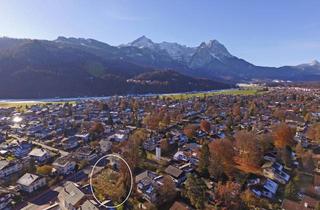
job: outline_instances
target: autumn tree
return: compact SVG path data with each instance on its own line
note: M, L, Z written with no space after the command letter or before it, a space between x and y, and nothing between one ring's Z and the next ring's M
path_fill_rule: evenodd
M206 196L205 195L206 190L206 186L204 182L201 178L197 177L196 177L192 174L190 174L187 179L185 183L185 189L184 193L185 197L187 197L192 205L198 209L203 209L205 201Z
M263 154L262 153L256 138L254 134L252 132L240 131L236 133L235 137L236 141L236 145L239 155L239 157L244 164L251 166L257 167L261 164Z
M159 193L159 201L161 204L173 201L175 198L177 194L176 190L176 186L171 177L167 175L163 177L163 184L164 185L160 186Z
M295 150L297 157L302 157L304 153L304 149L301 144L302 143L298 143L295 148Z
M123 156L126 157L126 160L133 171L137 168L142 159L143 153L142 145L143 141L147 138L148 134L148 132L144 129L138 129L131 134L126 142L117 149L119 149L123 152Z
M226 208L227 209L232 209L236 210L237 209L241 209L240 189L240 185L238 183L230 181L229 181L224 184L221 182L219 182L215 189L215 191L216 199L222 203L222 206Z
M313 160L313 156L311 151L309 151L305 153L302 157L302 163L303 167L307 172L312 173L315 167L315 164Z
M285 111L280 109L276 109L273 113L273 117L274 117L280 121L284 121L286 117L286 115Z
M186 126L183 131L184 131L184 134L189 138L193 138L195 135L197 127L195 125L191 124L190 124Z
M269 208L268 203L269 205L269 201L265 199L256 197L252 192L250 189L248 189L241 193L240 197L242 201L246 206L249 209L257 209L257 206L260 210L260 208L264 209L268 209Z
M209 145L210 157L210 161L208 169L210 175L216 177L216 178L220 177L224 174L225 174L229 176L233 175L235 162L234 161L235 152L233 148L233 145L230 140L226 139L219 139L221 140L216 140L210 143Z
M53 167L49 165L44 165L42 166L37 166L36 169L36 173L42 175L47 175L51 174Z
M99 122L94 122L89 130L90 133L95 134L100 134L104 132L104 126Z
M273 147L274 142L272 134L268 133L267 134L263 134L258 136L257 139L258 137L258 143L260 147L262 155L263 154L264 154L271 150L274 146Z
M275 146L279 149L283 149L287 146L291 146L294 144L294 140L295 130L284 123L282 123L273 128L273 133L272 131Z
M240 116L241 118L241 109L240 104L235 104L232 109L232 113L233 117L235 117Z
M200 129L205 132L209 133L211 128L211 126L209 122L205 120L202 120L200 123Z
M285 165L289 168L291 168L293 164L292 158L291 155L291 149L287 147L279 151L281 156L281 159Z

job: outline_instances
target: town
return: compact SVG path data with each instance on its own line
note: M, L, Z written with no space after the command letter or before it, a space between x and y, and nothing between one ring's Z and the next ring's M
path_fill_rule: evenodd
M320 209L320 89L314 88L276 86L255 90L240 90L229 93L210 94L174 95L111 97L107 99L85 99L76 101L27 104L0 108L0 170L1 184L0 209L60 209L97 210L107 208L99 203L107 198L102 196L99 202L93 196L89 182L91 170L98 159L108 154L118 154L126 160L133 173L133 189L128 200L121 206L115 209L166 209L175 210L206 209L282 209L287 210ZM105 182L99 189L102 195L112 191L121 197L120 187L109 188ZM114 206L119 202L109 198L107 206ZM129 182L123 181L124 189L128 189Z

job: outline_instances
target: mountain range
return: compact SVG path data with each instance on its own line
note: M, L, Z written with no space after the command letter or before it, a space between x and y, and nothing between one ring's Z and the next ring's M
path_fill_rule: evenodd
M219 89L232 87L236 82L253 81L251 80L270 81L276 79L281 80L304 81L320 81L320 65L318 61L314 61L309 64L304 64L296 66L285 66L278 68L257 66L231 54L223 44L216 40L205 42L196 47L190 47L176 43L164 42L156 43L147 37L143 36L129 43L114 46L92 39L59 37L54 41L45 40L0 38L0 98L33 98L56 97L101 96L119 94L154 93L180 92L189 91Z

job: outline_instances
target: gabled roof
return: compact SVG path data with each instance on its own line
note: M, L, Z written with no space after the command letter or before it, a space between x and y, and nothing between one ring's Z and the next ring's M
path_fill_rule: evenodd
M59 195L59 199L60 197L64 199L66 203L70 204L74 206L75 205L82 200L85 196L85 194L72 182L67 182L64 186L64 188L60 191Z
M10 162L6 160L0 160L0 170L4 169L6 167L10 164Z
M28 173L24 174L22 177L21 176L17 182L19 184L25 186L29 186L33 184L36 180L40 178L39 176L34 174Z
M141 181L142 180L147 179L145 178L150 178L152 181L156 176L157 178L157 174L148 170L145 171L141 173L135 177L135 182L137 183Z
M178 168L175 167L171 165L169 165L165 170L166 173L176 178L177 178L184 172Z
M45 150L41 148L34 148L29 154L29 156L41 157L47 154L48 152Z
M87 200L77 209L80 210L98 210L100 209L93 204L93 203L88 200Z

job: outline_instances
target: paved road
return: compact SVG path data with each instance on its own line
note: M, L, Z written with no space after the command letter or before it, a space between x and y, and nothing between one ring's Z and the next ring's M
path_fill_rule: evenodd
M62 156L65 156L69 154L69 153L63 150L52 147L36 141L32 141L32 144L40 146L45 149L55 152L59 152Z

